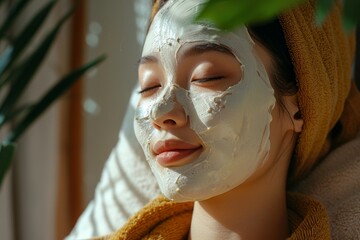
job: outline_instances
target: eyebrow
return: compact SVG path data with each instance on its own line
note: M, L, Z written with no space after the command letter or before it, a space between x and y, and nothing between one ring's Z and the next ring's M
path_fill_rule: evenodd
M156 57L152 55L149 55L141 57L138 61L138 65L152 63L158 63L158 61L157 57Z
M198 44L190 47L190 48L185 50L183 54L183 57L189 57L211 51L214 51L224 53L229 55L234 56L231 50L225 46L221 45L222 44L210 43L201 43L203 44ZM150 55L149 55L141 57L138 61L138 65L145 64L156 63L160 62L156 56Z
M234 56L231 50L227 47L223 45L214 43L201 43L203 44L199 44L195 45L190 48L185 50L183 54L184 57L188 57L200 54L211 51L214 51L224 53L229 55Z

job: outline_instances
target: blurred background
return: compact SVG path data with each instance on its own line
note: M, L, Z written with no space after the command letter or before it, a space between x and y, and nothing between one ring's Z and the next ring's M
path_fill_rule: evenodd
M151 4L151 0L136 0L132 1L116 0L83 0L77 1L63 0L58 2L48 18L39 35L45 34L74 2L78 2L77 10L61 31L55 43L22 100L26 102L37 98L58 79L70 70L103 53L107 55L107 60L87 73L83 79L41 116L21 138L18 142L14 162L0 189L0 240L45 239L62 239L70 232L78 217L92 198L104 164L111 150L117 142L118 134L130 95L136 83L137 65ZM29 20L33 13L45 4L49 0L33 0L25 10L11 31L19 31ZM7 1L0 14L8 11L13 1ZM35 46L40 37L36 37L33 41Z

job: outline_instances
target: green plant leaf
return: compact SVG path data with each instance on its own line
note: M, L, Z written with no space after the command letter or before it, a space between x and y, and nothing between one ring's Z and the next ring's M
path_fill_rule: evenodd
M42 9L38 11L34 17L30 21L22 30L18 37L16 37L13 44L8 46L4 51L0 57L0 79L6 71L16 60L18 56L22 53L25 47L28 46L33 37L37 32L45 21L46 18L54 6L57 0L52 0L47 3ZM0 86L3 85L2 81L0 80Z
M5 141L6 143L15 142L18 138L38 116L40 116L50 104L66 91L76 80L88 70L101 62L105 59L105 56L101 56L96 59L74 71L70 73L62 79L41 98L34 106L31 110L20 122L8 136Z
M317 0L316 7L316 23L319 25L321 25L325 20L329 13L331 9L331 8L335 2L334 0Z
M73 13L74 9L73 8L61 18L54 27L47 35L40 44L28 58L22 63L12 71L5 80L11 82L11 86L5 98L0 107L0 116L3 116L3 122L0 122L0 126L7 121L7 117L24 91L26 87L32 79L34 74L42 62L49 50L61 27L64 23Z
M218 27L225 30L229 30L244 24L249 24L262 22L273 18L280 13L280 12L295 6L305 0L260 0L256 1L256 5L254 1L246 0L209 0L204 6L197 17L195 21L210 20Z
M0 144L0 188L6 173L10 167L11 166L11 162L15 148L15 145L13 144Z
M17 117L21 115L25 114L30 111L33 107L33 104L24 104L26 105L21 105L23 106L18 107L9 114L7 118L7 121L11 121ZM1 119L0 121L1 123Z
M358 0L346 0L345 2L344 0L343 19L343 24L346 31L350 31L353 30L356 26L356 24L360 22L360 1Z
M17 18L18 16L25 7L29 0L18 0L12 8L11 8L7 17L0 28L0 40L4 36L6 32L13 23ZM0 3L1 5L1 1Z
M7 66L11 60L12 55L13 51L13 47L12 45L8 45L4 50L0 56L0 90L2 87L6 82L5 78L1 78L2 74L3 76L4 71L3 71Z

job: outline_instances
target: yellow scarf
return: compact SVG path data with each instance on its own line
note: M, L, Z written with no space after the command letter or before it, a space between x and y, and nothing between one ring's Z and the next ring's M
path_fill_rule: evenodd
M187 239L190 227L193 209L193 203L178 203L170 201L163 197L158 197L148 204L127 222L123 227L113 234L103 239L120 240L138 240L142 239L155 240L174 240ZM322 240L331 239L330 226L327 214L325 208L317 201L307 196L295 193L289 193L287 197L289 226L291 231L291 236L287 239L294 240Z

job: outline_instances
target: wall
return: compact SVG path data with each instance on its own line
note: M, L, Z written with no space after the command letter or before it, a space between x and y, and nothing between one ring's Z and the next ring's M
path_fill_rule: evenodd
M107 53L108 59L96 70L89 74L85 83L85 103L92 113L87 113L85 119L85 134L84 138L85 148L84 182L86 199L88 201L92 198L96 184L99 180L104 163L117 140L118 134L130 95L134 87L137 80L137 62L140 56L143 34L149 13L149 3L152 1L142 0L129 1L109 0L103 1L91 0L88 4L89 8L88 15L89 26L87 40L88 43L87 58L90 59L103 53Z

